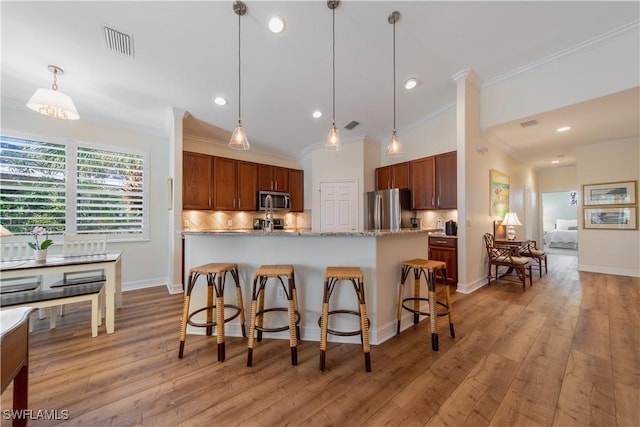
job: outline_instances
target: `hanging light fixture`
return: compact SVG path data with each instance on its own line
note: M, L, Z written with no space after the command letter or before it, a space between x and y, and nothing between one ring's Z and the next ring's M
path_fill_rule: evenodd
M328 7L332 10L332 19L333 23L332 30L332 57L333 61L332 68L332 90L333 94L332 115L332 126L327 138L325 145L325 149L333 151L338 151L342 149L342 146L338 130L335 125L335 9L339 6L340 2L339 0L328 0L327 3Z
M65 72L60 68L54 65L49 65L48 69L54 74L52 89L41 88L37 89L33 95L29 100L27 104L28 108L42 114L56 118L66 120L79 120L79 115L73 102L69 96L58 91L57 79L57 75L61 75Z
M393 25L393 129L391 138L386 150L387 156L399 156L402 152L402 148L398 140L396 128L396 29L396 24L400 18L400 13L397 11L393 11L388 17L388 22Z
M250 146L243 127L241 117L241 36L241 16L245 15L247 8L244 2L238 0L233 3L233 10L238 16L238 95L238 123L232 135L229 145L230 148L238 150L249 150Z

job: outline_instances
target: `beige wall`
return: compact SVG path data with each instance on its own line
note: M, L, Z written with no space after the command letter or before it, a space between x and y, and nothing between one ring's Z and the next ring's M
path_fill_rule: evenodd
M581 210L578 221L580 225L578 241L578 256L579 270L640 277L640 232L636 230L595 230L583 228L584 217ZM638 137L629 139L608 142L584 147L577 151L577 179L580 190L586 184L604 183L624 181L638 181L640 177L640 145ZM581 197L579 201L581 208L583 202ZM638 205L636 193L636 211Z

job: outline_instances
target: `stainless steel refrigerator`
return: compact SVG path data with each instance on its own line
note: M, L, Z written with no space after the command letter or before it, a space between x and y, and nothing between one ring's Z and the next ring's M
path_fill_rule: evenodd
M409 190L402 190L396 189L373 191L365 193L365 230L389 230L396 231L402 228L411 228L410 219L412 215L411 208L411 199Z

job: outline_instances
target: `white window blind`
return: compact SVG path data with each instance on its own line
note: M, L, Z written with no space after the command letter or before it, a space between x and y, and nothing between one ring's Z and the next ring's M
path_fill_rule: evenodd
M1 224L15 234L28 234L35 225L46 227L51 234L106 234L112 238L137 239L147 237L147 200L145 188L145 154L138 152L131 152L70 141L61 143L44 142L1 136L0 141L0 202L2 211L0 217Z
M78 147L77 156L77 178L76 227L79 234L87 233L112 234L143 234L144 204L143 192L144 180L144 160L141 155L111 151L100 150L84 147Z
M61 144L2 137L0 141L0 223L15 234L29 234L35 225L45 227L53 234L63 233L65 229L66 181L65 177L66 167L66 147Z

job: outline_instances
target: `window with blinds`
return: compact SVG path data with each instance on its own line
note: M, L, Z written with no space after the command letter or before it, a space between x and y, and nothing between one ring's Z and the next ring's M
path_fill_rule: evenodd
M1 136L0 141L0 223L15 234L29 234L34 226L44 226L52 234L106 234L114 238L144 238L148 235L146 224L145 153L130 152L73 142L53 143Z

